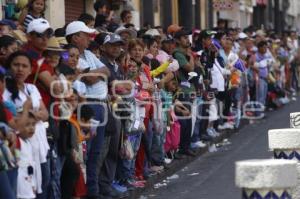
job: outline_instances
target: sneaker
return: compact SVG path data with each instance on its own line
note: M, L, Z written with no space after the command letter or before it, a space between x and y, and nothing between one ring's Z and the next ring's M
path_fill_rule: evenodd
M100 195L105 197L118 198L125 198L129 196L128 192L121 192L117 190L112 187L108 187L110 188L102 190L101 191Z
M141 182L142 181L137 181L133 179L129 179L128 181L127 179L128 184L129 184L136 188L144 188L145 187L145 183Z
M163 171L164 170L163 166L153 166L150 168L150 172L151 171L159 173Z
M201 141L199 141L197 142L191 143L191 148L202 148L206 147L206 144Z
M113 182L112 185L113 188L122 193L127 192L128 191L126 186L123 186L116 182Z
M232 129L230 130L234 129L234 125L230 124L232 123L226 122L222 125L220 125L219 124L218 129L223 130L228 129Z
M216 136L216 135L212 129L213 128L208 128L207 130L207 134L213 138L217 137Z
M165 157L164 162L165 164L169 164L172 163L172 159L166 158Z
M220 136L220 132L219 134L213 127L212 130L217 138L218 137Z
M200 137L201 140L209 142L213 140L213 137L210 136L206 134L202 134Z

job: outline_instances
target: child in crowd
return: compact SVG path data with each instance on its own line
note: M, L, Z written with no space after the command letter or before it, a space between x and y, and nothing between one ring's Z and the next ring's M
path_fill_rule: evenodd
M44 18L44 16L46 8L45 0L29 0L28 4L26 6L23 10L19 19L19 23L24 26L24 30L27 30L27 27L30 22L35 19L42 18Z
M17 188L17 198L20 199L31 199L36 198L37 188L36 182L37 180L35 174L37 166L37 162L34 161L34 149L29 139L34 135L35 131L35 126L37 121L32 113L28 113L28 118L26 122L26 126L19 131L18 138L18 142L17 146L20 150L20 158L18 171Z

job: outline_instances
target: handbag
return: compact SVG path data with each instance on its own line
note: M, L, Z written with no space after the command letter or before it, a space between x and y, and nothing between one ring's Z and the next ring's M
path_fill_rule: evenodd
M179 121L178 121L174 112L175 111L171 111L170 113L171 121L171 126L169 130L167 131L166 136L166 140L164 144L164 148L166 153L171 151L175 151L179 148L180 138L180 129L181 127Z

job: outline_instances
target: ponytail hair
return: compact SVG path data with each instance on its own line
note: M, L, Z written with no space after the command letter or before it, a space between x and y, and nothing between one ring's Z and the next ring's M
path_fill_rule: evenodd
M13 61L16 57L21 57L19 56L25 57L29 60L30 64L31 62L32 64L31 59L27 53L22 51L17 51L10 55L7 60L5 66L8 70L8 76L6 78L6 86L7 90L13 95L11 97L13 101L14 101L19 98L19 90L17 86L17 83L14 77L12 76L10 71L11 65Z

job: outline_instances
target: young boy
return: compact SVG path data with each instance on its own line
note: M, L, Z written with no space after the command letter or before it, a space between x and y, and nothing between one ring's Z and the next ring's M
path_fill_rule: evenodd
M29 199L36 198L36 190L37 188L35 176L35 172L36 166L33 157L34 156L33 152L33 148L29 140L34 134L35 131L36 119L32 113L29 113L27 122L26 123L25 127L21 129L18 135L17 146L20 150L20 157L18 173L17 184L17 198L25 199Z

